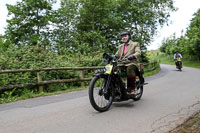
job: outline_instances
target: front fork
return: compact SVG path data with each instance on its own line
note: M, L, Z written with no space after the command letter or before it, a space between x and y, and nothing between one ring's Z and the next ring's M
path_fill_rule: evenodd
M108 75L107 81L106 84L104 91L104 94L107 94L109 86L111 85L110 82L111 84L111 79L112 79L111 75Z
M120 85L119 81L120 83L119 79L116 79L118 78L113 76L115 75L108 75L108 76L106 84L104 91L104 94L107 94L109 90L111 93L110 94L114 96L115 96L116 93L119 93L120 97L121 95Z

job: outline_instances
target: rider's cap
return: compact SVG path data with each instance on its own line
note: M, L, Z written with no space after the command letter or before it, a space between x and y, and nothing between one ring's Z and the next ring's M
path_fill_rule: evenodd
M122 36L125 35L129 35L130 36L131 35L129 31L125 30L126 31L122 31L120 35Z

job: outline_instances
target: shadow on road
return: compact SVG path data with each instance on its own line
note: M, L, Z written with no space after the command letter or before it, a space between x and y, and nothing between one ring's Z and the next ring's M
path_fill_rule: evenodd
M134 107L134 101L132 100L127 100L129 101L119 102L114 102L112 106L115 107L123 107L130 108Z
M177 70L173 70L171 71L183 72L183 70L179 71L181 70L175 69Z

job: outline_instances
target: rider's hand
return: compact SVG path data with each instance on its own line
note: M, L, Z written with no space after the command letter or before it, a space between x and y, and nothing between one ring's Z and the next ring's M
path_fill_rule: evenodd
M128 56L128 60L132 60L137 58L133 55L129 55L131 56Z

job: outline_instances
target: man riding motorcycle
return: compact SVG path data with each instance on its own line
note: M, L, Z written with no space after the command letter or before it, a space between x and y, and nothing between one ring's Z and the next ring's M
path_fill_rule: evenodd
M179 57L182 61L182 55L178 52L180 51L176 51L176 53L174 55L174 60L177 68L179 64L178 63L178 59ZM180 60L180 65L182 69L182 62Z
M138 42L135 42L131 41L131 34L130 32L126 30L121 33L121 36L124 43L119 46L118 49L118 50L115 55L117 59L123 60L125 58L129 59L125 62L123 62L117 65L120 67L122 66L126 66L127 72L127 86L130 88L132 96L133 95L135 95L135 85L136 75L136 71L138 68L138 58L141 54L140 45Z

